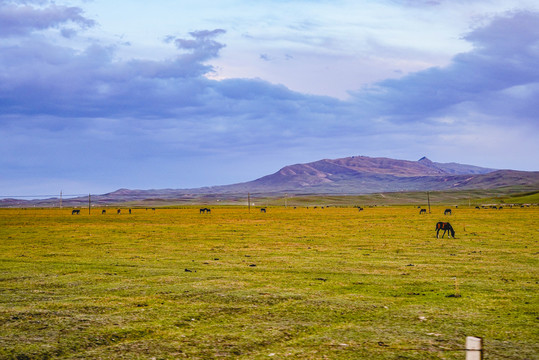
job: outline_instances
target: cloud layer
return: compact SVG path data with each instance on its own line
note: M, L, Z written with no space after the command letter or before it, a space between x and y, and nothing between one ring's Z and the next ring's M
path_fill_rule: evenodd
M472 31L463 37L474 45L473 51L455 56L449 66L442 68L433 68L412 74L400 79L383 81L370 88L355 93L356 100L372 108L372 112L403 121L423 121L459 115L460 121L467 122L471 119L466 115L477 113L489 116L489 121L499 119L508 124L526 122L534 124L538 114L537 108L519 108L522 102L532 104L533 100L538 98L539 70L535 65L539 57L539 29L536 25L539 18L537 13L520 12L494 19L490 24ZM491 107L504 96L508 100L514 97L517 102L511 101L501 106Z
M154 60L132 58L125 61L118 56L118 45L82 36L97 22L86 17L82 8L59 6L45 1L20 3L0 0L0 120L1 152L8 155L0 160L2 186L20 192L39 191L35 183L58 184L66 183L75 188L94 187L96 192L123 187L191 187L245 181L266 174L290 163L359 154L407 158L425 154L439 161L456 161L499 167L495 161L487 161L496 150L509 165L512 155L491 145L492 137L504 134L508 146L518 146L517 157L539 150L534 139L538 129L536 101L539 97L539 45L539 13L520 11L506 14L490 19L462 37L474 46L471 51L455 55L448 66L427 69L351 91L351 98L346 100L305 94L259 79L234 78L223 80L211 80L215 69L210 64L226 46L220 39L228 33L226 29L202 29L180 36L165 36L165 43L174 48L175 56ZM512 167L538 170L537 160L516 161Z
M17 2L7 1L0 1L0 22L2 25L0 28L0 36L3 37L27 35L34 32L51 28L61 28L64 34L73 34L67 29L71 22L78 27L86 28L94 26L95 22L82 16L83 10L77 7L58 6L51 4L43 8L25 4L39 3L37 1Z

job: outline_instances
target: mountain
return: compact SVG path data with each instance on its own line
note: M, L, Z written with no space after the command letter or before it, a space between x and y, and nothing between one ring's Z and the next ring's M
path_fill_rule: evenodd
M423 157L417 161L426 166L434 169L438 169L447 174L461 175L472 174L483 174L495 171L496 169L483 168L477 166L460 164L456 163L437 163L430 161L427 157Z
M401 160L379 157L354 156L340 159L326 159L304 164L289 165L272 174L247 182L229 185L179 190L168 189L162 190L131 190L121 189L114 193L106 194L107 198L113 198L117 193L134 200L149 199L157 200L190 198L203 195L208 196L243 194L249 193L256 194L363 194L383 192L414 191L481 189L490 189L507 186L530 186L539 188L539 172L528 172L509 170L500 170L456 163L436 163L424 157L416 161Z
M353 156L339 159L326 159L304 164L298 164L287 166L272 174L247 182L229 185L187 189L134 190L124 189L101 195L92 195L92 203L104 205L133 201L144 201L149 204L176 200L195 201L202 198L209 201L213 199L243 197L248 193L260 195L295 194L339 194L344 195L407 191L462 190L480 189L487 190L504 187L517 186L529 189L539 189L539 172L530 172L510 170L499 170L455 163L436 163L424 157L416 161L400 160L378 157ZM0 199L0 206L57 206L60 202L56 199L24 201L12 199ZM85 197L63 200L64 206L85 206L89 199Z
M497 170L492 169L454 163L435 163L424 157L417 161L399 160L387 158L374 158L362 156L354 156L340 159L325 159L310 163L287 166L274 173L247 183L232 185L218 188L222 191L244 188L259 192L278 191L282 192L337 193L361 194L379 192L425 190L439 190L453 188L464 187L471 182L469 178L491 173ZM478 181L483 186L487 186L484 182Z

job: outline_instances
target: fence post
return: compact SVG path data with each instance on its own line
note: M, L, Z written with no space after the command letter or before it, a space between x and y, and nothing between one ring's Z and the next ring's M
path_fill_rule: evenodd
M466 351L466 360L482 360L483 358L482 343L482 338L470 336L469 336L467 337L466 338L466 343L465 347Z

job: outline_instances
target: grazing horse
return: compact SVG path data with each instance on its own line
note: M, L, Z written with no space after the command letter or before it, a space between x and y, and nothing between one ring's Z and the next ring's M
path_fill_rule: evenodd
M101 213L102 215L105 214L106 214L106 210L104 208Z
M129 214L133 213L132 212L132 209L129 209Z
M451 215L452 212L451 209L445 209L444 214L445 215Z
M439 236L439 232L440 230L444 230L442 237L442 239L446 232L448 232L448 236L449 238L453 237L454 239L455 235L455 232L449 222L438 222L436 225L436 235L437 239Z
M207 208L201 208L200 211L201 215L203 213L211 213L211 209Z
M121 214L121 209L117 209L117 214Z
M72 215L78 214L76 215L80 214L80 210L76 209L75 209L73 210L72 211Z
M419 215L420 214L426 214L426 209L420 209Z
M266 213L266 208L261 208L260 211L262 213Z

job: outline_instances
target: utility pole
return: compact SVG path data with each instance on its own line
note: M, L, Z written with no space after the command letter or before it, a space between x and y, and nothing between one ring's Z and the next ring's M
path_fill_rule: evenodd
M248 210L250 214L251 201L250 200L250 193L248 193Z
M428 202L429 214L431 213L430 202L430 196L429 192L427 192Z
M91 197L89 193L88 198L88 204L89 216L91 212Z
M62 209L62 191L61 189L60 196L60 209Z

